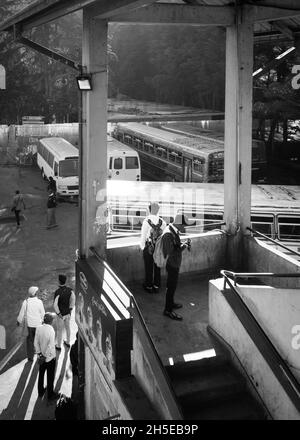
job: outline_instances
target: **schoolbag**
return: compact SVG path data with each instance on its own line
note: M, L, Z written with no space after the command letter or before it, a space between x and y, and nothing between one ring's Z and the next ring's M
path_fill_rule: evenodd
M58 420L76 420L77 418L77 412L75 403L73 402L71 398L63 394L61 394L57 402L55 410L55 419Z
M156 242L154 251L153 256L154 263L160 268L164 267L167 261L168 257L167 255L165 258L163 251L163 244L162 235L158 237Z
M155 247L156 243L158 239L162 234L162 227L161 229L162 224L162 220L163 219L159 218L158 224L155 225L149 218L147 221L151 228L150 235L147 245L148 245L148 252L151 254L153 254Z

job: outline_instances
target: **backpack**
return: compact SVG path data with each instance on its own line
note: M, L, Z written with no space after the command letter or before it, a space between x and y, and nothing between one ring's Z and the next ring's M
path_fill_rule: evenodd
M156 243L153 255L153 259L156 266L160 268L164 267L168 258L168 256L165 257L164 255L163 248L163 243L162 236L163 235L159 236L156 242Z
M77 412L75 403L73 402L71 398L63 394L61 394L57 402L55 410L55 419L58 420L76 420L77 418Z
M159 221L157 225L155 225L149 218L147 221L151 228L150 235L147 245L148 251L151 254L155 253L154 252L155 246L158 239L162 234L162 227L161 229L162 224L162 220L163 219L159 218Z

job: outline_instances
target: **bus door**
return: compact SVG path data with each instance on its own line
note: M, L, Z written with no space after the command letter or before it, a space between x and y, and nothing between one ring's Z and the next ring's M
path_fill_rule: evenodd
M124 162L122 157L113 157L111 158L112 164L111 162L112 167L109 173L112 179L117 179L121 180L125 178L123 176Z
M183 160L183 182L192 182L192 159L187 157L184 157Z

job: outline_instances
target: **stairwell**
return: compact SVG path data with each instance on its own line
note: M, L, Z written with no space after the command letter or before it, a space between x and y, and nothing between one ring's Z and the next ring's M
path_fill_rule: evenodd
M182 411L185 420L261 420L267 418L264 410L257 402L248 390L246 384L245 378L238 372L230 361L229 357L224 354L218 354L217 356L194 361L178 363L173 366L167 366L166 369L169 376Z

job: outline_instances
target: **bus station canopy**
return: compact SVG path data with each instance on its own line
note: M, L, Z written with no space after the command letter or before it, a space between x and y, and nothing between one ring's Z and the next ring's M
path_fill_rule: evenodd
M211 25L228 26L234 22L236 4L252 5L254 9L254 34L256 40L275 39L293 40L294 36L300 33L300 7L299 0L241 0L237 2L230 0L166 0L162 1L146 0L38 0L0 24L0 31L13 31L17 29L22 32L87 7L93 8L93 17L101 19L105 19L112 22L167 24L186 24L207 26Z

